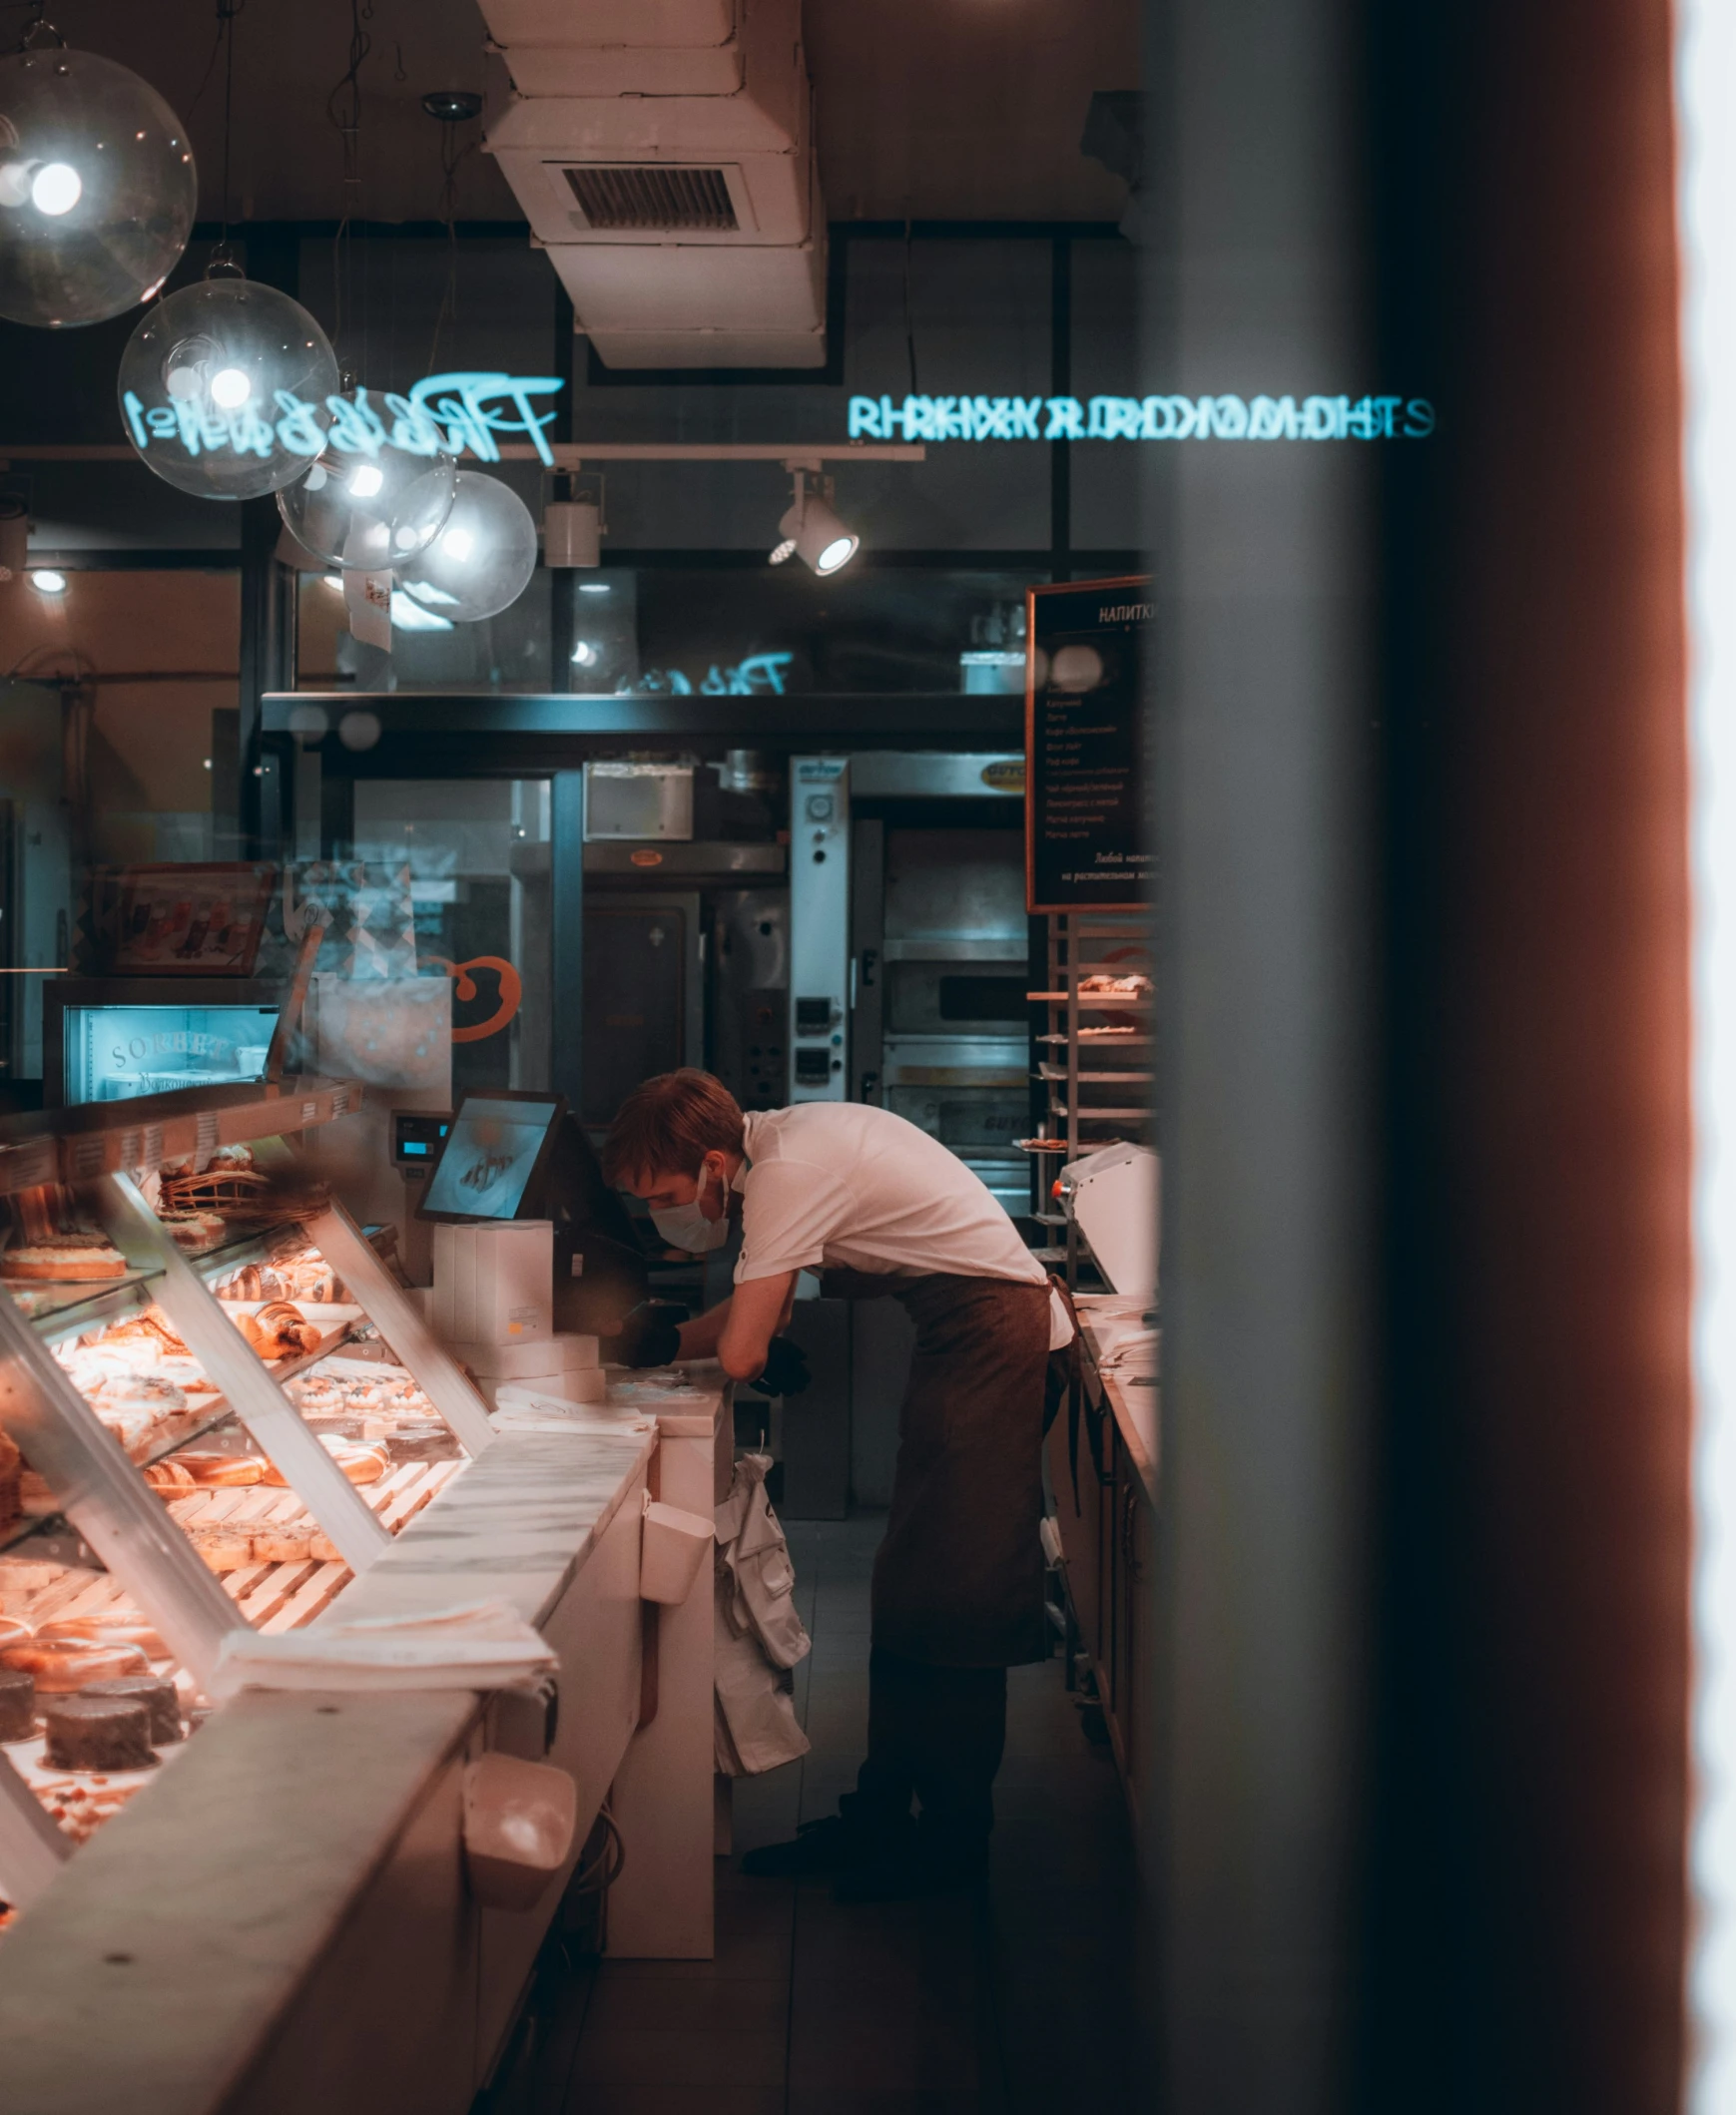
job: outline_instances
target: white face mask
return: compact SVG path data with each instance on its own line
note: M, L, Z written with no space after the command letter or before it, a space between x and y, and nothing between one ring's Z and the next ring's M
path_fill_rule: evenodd
M672 1246L690 1253L705 1253L725 1246L730 1234L726 1197L726 1212L714 1222L702 1210L701 1202L712 1174L702 1163L695 1199L690 1203L652 1212L650 1217L659 1234Z

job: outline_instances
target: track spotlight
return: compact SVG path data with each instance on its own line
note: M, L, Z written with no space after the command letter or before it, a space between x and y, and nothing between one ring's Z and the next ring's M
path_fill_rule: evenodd
M780 541L768 556L771 564L780 564L797 555L817 574L829 575L841 569L860 549L860 538L841 521L830 504L833 493L833 481L797 466L793 471L795 485L793 502L779 524Z

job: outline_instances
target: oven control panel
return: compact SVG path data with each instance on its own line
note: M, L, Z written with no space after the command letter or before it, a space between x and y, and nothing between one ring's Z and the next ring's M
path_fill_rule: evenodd
M791 1101L847 1098L851 947L850 928L850 770L848 758L795 758L791 767L791 964L790 995Z

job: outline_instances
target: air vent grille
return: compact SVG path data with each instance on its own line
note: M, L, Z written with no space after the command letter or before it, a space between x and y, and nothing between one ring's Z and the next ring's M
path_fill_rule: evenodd
M566 167L563 172L590 228L597 231L684 232L731 232L739 227L723 170L657 166L623 167Z

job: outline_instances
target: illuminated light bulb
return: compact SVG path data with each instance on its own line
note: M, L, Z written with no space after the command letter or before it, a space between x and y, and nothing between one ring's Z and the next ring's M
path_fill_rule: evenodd
M321 576L321 584L327 588L341 594L343 590L343 583L340 575L328 574Z
M68 584L65 574L59 570L46 568L32 571L28 574L32 584L39 593L51 596L58 596L66 592Z
M92 53L39 44L0 58L0 93L5 161L0 167L0 317L48 329L87 325L121 314L161 284L187 248L197 204L197 176L180 121L154 89L130 69Z
M593 643L581 640L574 645L570 658L573 664L582 667L590 667L596 665L601 659L600 651Z
M146 466L176 488L201 497L240 500L270 494L305 476L332 422L327 400L339 386L336 358L314 319L289 296L219 265L206 279L169 294L143 315L122 355L116 384L122 427Z
M781 564L796 554L817 574L829 575L844 567L860 548L860 538L842 522L829 504L830 479L818 488L810 486L801 467L796 472L794 501L779 523L780 542L770 554L770 563Z
M30 189L31 203L44 215L57 218L71 211L83 195L83 183L77 171L66 163L50 163L41 168L32 179Z
M356 389L333 401L339 417L322 451L299 478L278 492L279 511L298 545L328 565L378 572L417 557L446 525L456 487L456 462L446 454L422 455L377 438L378 415L365 390ZM365 450L353 444L353 435L375 430L375 445Z
M610 584L605 583L580 583L579 592L585 594L607 594L611 592Z
M430 546L411 561L394 568L403 591L425 604L435 600L429 590L437 591L441 611L460 622L477 621L497 615L516 601L530 581L537 564L537 528L528 508L503 479L468 471L457 473L450 520Z
M786 537L773 548L768 557L768 563L775 566L784 564L796 553L797 543L794 538Z

